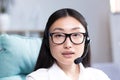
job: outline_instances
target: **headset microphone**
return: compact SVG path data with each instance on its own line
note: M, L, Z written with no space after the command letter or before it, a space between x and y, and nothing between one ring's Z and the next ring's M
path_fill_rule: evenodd
M80 57L74 60L75 65L76 64L78 64L83 61L81 60L84 58Z
M82 57L79 57L76 59L74 61L75 64L80 64L78 63L82 62L83 58L85 58L85 56L86 56L88 52L88 48L90 40L89 36L88 38L87 36L85 43L85 47L84 52Z

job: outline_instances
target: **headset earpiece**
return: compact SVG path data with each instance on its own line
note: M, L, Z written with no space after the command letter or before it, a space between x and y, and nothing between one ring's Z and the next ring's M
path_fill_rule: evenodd
M90 42L90 38L88 37L86 37L85 46L87 47L88 46Z

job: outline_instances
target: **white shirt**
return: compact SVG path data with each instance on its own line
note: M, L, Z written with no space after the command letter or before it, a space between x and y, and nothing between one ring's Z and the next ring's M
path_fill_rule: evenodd
M57 64L53 64L53 66L52 67L47 69L43 68L39 69L38 70L31 73L26 77L26 80L73 80L65 74L62 70L63 69L59 68ZM106 74L100 70L93 68L88 67L90 68L85 68L80 62L80 72L79 79L77 80L110 80Z

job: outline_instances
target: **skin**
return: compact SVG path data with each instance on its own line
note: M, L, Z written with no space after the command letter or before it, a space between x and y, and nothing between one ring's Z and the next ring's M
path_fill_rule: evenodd
M50 50L52 55L56 60L56 62L58 65L65 73L67 75L71 78L73 79L71 80L77 80L79 76L80 71L79 66L80 65L76 65L74 62L75 59L81 56L82 56L84 49L84 41L82 44L76 45L71 42L69 38L68 37L64 43L59 45L55 44L51 41L51 37L49 40L50 46ZM72 17L69 16L61 18L54 22L50 28L49 32L51 33L52 31L52 33L56 32L67 33L67 34L76 32L80 32L85 33L85 29L84 27L79 21Z

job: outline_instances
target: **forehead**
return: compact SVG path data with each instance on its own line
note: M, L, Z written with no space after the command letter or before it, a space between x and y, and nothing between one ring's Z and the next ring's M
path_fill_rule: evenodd
M64 32L79 30L77 31L84 32L85 32L85 29L83 25L76 19L72 17L68 16L66 17L64 17L57 20L52 24L50 28L50 32L57 31L66 31Z

